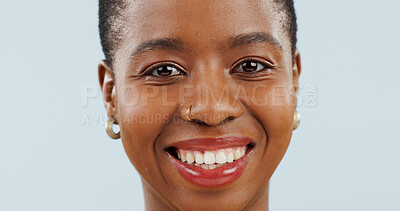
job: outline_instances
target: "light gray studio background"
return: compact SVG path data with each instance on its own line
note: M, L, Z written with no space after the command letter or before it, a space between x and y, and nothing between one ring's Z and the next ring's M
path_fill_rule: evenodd
M106 117L97 83L97 62L103 58L98 35L97 0L28 0L6 1L2 0L0 10L1 119L0 124L0 210L32 210L36 211L89 210L103 211L116 210L144 210L141 182L138 174L126 157L120 141L113 141L107 137L103 125ZM377 1L367 0L297 0L296 5L299 29L298 36L303 68L300 80L302 87L300 94L302 101L298 108L302 118L300 128L295 132L288 152L270 181L270 207L272 211L351 211L400 210L400 137L400 67L399 51L400 47L400 1L390 0Z

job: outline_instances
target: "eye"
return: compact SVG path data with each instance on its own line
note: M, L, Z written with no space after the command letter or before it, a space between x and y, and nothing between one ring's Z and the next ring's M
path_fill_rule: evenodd
M262 70L266 68L266 66L260 62L256 61L245 61L241 63L234 69L240 70L238 71L243 72L254 72Z
M150 71L149 75L160 76L167 76L180 75L182 71L178 70L176 67L169 65L165 65L157 67Z

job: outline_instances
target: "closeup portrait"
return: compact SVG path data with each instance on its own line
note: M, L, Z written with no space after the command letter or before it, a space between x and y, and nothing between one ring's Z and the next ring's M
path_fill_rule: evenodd
M5 76L1 88L4 98L2 102L3 130L0 149L2 172L0 176L0 210L147 210L247 210L274 211L399 210L400 146L398 135L400 99L400 73L396 59L400 45L398 2L392 0L378 1L254 0L151 0L31 1L4 2L0 13L2 23L0 52Z

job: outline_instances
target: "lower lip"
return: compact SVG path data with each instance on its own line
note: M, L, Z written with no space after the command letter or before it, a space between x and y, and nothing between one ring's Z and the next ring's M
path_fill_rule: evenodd
M204 169L199 166L189 164L182 162L171 155L167 153L170 157L180 173L185 179L194 184L200 186L210 188L220 187L226 185L235 181L240 177L244 170L248 162L249 154L250 153L246 153L243 157L238 160L231 163L228 163L214 169Z

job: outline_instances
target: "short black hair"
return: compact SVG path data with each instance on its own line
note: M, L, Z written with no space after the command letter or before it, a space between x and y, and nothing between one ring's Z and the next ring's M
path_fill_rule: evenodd
M116 47L120 42L121 38L121 34L122 28L120 23L123 21L122 15L122 11L127 7L127 0L99 0L99 30L101 43L107 65L112 69L112 64L114 60L114 51ZM276 3L278 11L283 11L284 17L282 17L282 23L285 30L287 31L290 38L292 54L293 56L296 48L297 38L297 20L293 0L272 0Z

